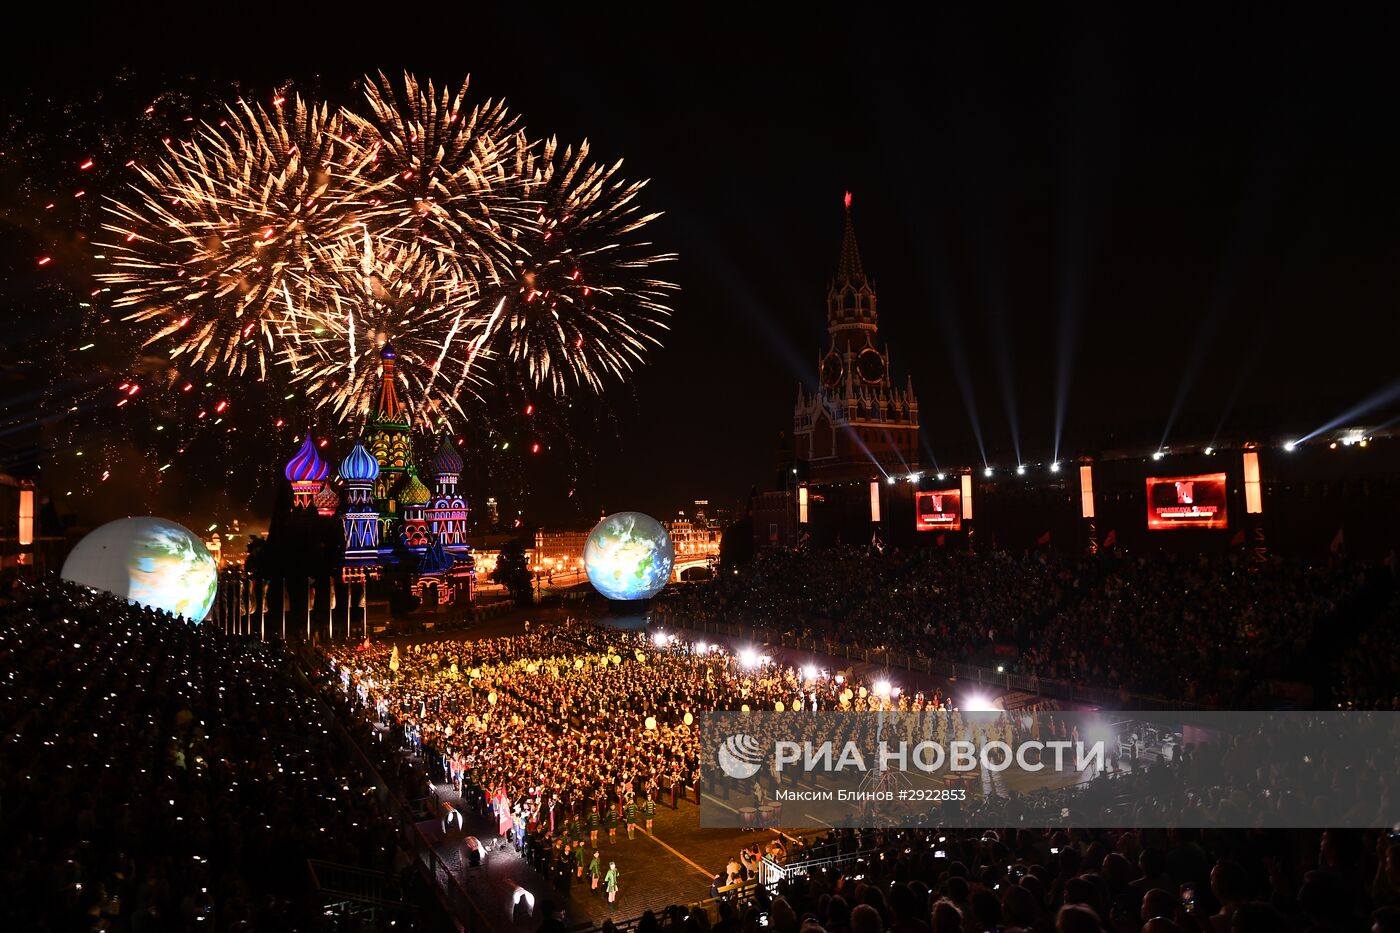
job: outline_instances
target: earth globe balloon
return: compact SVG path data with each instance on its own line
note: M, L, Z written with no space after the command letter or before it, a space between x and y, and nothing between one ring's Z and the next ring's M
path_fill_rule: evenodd
M603 518L590 533L584 546L584 561L589 581L598 592L609 599L618 601L647 599L659 592L669 581L674 561L674 546L666 529L652 517L640 512L620 512Z
M205 619L213 605L218 583L216 562L199 537L178 523L149 516L121 519L102 525L80 540L66 560L60 573L64 580L113 594L130 602L179 615L194 623Z

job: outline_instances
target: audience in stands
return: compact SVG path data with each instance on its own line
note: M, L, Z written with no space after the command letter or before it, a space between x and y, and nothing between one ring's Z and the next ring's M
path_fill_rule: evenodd
M397 824L335 730L330 712L284 650L256 641L229 638L214 630L49 578L16 585L0 596L0 864L6 896L0 899L0 929L28 933L77 930L332 930L311 884L307 861L311 857L400 875L407 864ZM421 787L421 777L398 771L408 787ZM395 930L413 927L402 917Z

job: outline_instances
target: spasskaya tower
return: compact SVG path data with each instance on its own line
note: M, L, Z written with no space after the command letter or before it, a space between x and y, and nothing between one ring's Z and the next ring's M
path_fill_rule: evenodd
M818 361L819 387L813 393L800 386L794 412L794 458L805 467L806 479L814 485L852 480L863 480L918 471L919 439L918 403L908 376L902 389L893 383L890 372L888 348L878 345L877 293L864 272L855 235L849 191L845 196L845 225L837 273L827 294L828 345Z

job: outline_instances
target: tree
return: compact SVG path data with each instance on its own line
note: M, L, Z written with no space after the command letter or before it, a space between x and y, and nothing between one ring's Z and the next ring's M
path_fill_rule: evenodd
M523 542L519 539L512 539L503 544L491 577L492 582L503 585L518 604L527 605L531 603L533 598L533 581Z

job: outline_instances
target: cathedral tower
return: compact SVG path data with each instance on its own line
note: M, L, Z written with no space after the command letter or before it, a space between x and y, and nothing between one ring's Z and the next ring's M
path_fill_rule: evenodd
M888 348L878 345L877 291L864 272L852 218L850 193L845 194L845 224L836 278L831 281L827 296L828 345L818 361L819 386L813 393L800 386L794 412L794 458L806 465L806 477L812 484L864 479L882 475L905 474L918 470L919 444L918 404L909 378L901 388L891 381Z

